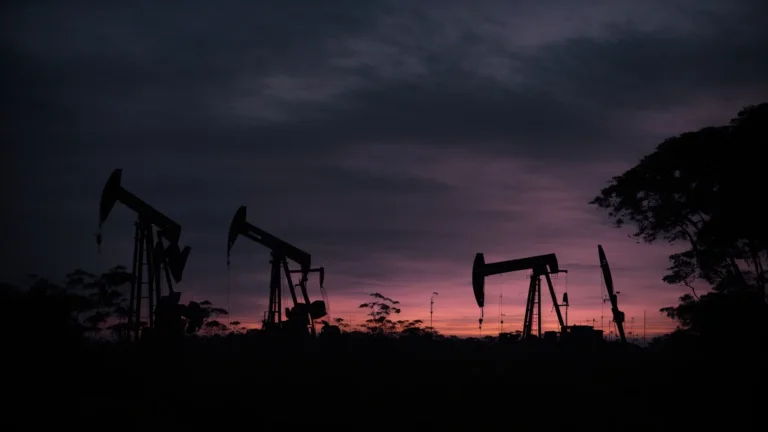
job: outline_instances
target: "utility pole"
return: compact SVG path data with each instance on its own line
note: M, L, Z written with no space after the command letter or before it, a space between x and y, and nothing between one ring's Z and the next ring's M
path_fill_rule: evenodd
M607 296L604 295L602 300L601 311L601 330L605 332L604 317L604 309L605 303L607 300Z
M433 313L434 297L438 295L438 292L433 292L431 297L430 300L430 328L434 330L433 323Z
M643 321L643 342L645 345L646 341L646 310L644 310Z
M500 293L499 299L499 333L501 333L503 329L503 320L502 315L503 317L502 311L503 297L503 293Z

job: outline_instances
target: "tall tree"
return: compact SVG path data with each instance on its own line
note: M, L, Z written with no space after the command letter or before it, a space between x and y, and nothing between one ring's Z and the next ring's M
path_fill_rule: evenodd
M216 307L213 306L212 302L205 300L199 303L200 307L200 316L204 328L208 331L209 335L217 334L219 333L228 331L230 327L216 319L223 315L228 315L228 311L222 308Z
M379 293L373 293L369 295L375 299L369 302L360 304L358 308L364 308L369 310L368 315L369 317L363 327L373 334L382 335L393 332L397 329L397 323L391 320L393 314L397 315L402 311L397 307L400 302L384 296Z
M120 318L119 308L124 308L125 294L129 288L133 278L132 274L128 272L124 266L116 266L98 276L80 269L66 275L65 289L70 296L78 296L82 298L81 307L77 312L79 321L85 325L87 331L93 333L100 333L104 324L113 317Z
M637 165L613 179L590 203L608 211L616 226L635 225L634 239L650 243L661 239L671 243L685 242L687 249L670 256L669 273L663 279L666 283L687 285L691 289L693 296L697 297L693 282L702 279L717 291L753 289L765 295L765 264L768 257L764 224L766 203L762 188L767 180L762 156L763 148L768 140L768 103L744 108L727 126L709 127L668 139L658 145L654 152L644 157Z

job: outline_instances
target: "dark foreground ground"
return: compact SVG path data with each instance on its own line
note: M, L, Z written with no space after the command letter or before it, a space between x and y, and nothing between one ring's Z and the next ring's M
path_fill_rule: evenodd
M298 347L243 337L190 341L180 346L121 347L110 345L20 347L7 354L12 360L6 370L4 422L16 427L7 430L252 430L288 430L309 426L315 430L398 430L421 429L458 430L488 426L508 430L540 429L599 430L759 430L765 425L765 388L762 382L766 365L761 350L750 348L748 353L722 349L671 353L606 346L597 353L460 341L344 339Z

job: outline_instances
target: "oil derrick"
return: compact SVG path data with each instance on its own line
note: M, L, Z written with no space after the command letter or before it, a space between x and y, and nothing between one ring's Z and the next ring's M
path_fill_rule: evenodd
M142 299L148 299L147 323L150 330L156 327L156 314L158 306L161 313L160 323L161 328L165 323L163 314L168 303L178 304L180 294L173 291L172 284L181 282L183 273L191 248L188 246L180 250L178 243L181 232L181 226L121 186L122 169L116 169L109 177L102 192L99 210L99 232L97 236L97 243L100 247L102 241L101 228L118 201L135 212L137 216L135 227L132 271L133 275L128 308L128 336L136 340L140 338L142 315ZM161 282L164 269L169 296L162 296ZM166 247L163 239L169 242Z
M238 236L243 236L269 249L271 253L271 268L270 279L269 308L263 323L263 329L268 330L275 330L280 329L305 333L310 330L312 337L316 335L314 321L327 315L326 305L324 301L319 301L310 302L307 290L308 275L312 270L320 272L321 280L321 286L324 278L324 268L311 269L311 255L251 224L246 220L247 210L245 206L241 206L237 211L230 225L228 236L227 257L227 263L229 267L231 250ZM288 284L294 307L286 309L286 321L283 321L281 283L283 273ZM299 265L300 278L298 284L302 294L303 302L299 302L291 275L292 271L288 268L288 259Z
M513 260L490 263L485 262L483 253L477 253L474 261L472 275L473 290L478 306L484 309L484 287L485 277L505 273L526 270L532 270L526 305L526 309L523 327L522 338L526 339L532 336L534 322L537 322L537 336L542 337L541 320L541 276L545 277L551 295L553 306L556 312L561 331L565 326L551 279L551 275L566 271L559 268L555 253Z
M611 305L611 312L620 337L621 343L626 344L627 342L624 329L625 313L619 310L618 305L617 296L618 292L615 292L610 269L603 249L601 245L598 245L598 252L600 264L602 270L603 276Z

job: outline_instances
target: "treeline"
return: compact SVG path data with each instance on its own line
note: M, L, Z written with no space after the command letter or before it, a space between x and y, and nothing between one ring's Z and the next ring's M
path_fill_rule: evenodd
M79 269L67 274L62 282L55 282L37 275L30 275L29 287L20 287L5 283L0 285L0 299L5 311L0 315L7 338L18 342L54 344L73 344L88 339L96 339L106 341L119 341L127 336L128 310L128 297L133 277L123 266L116 266L98 275ZM227 315L227 310L213 306L208 300L200 303L204 331L211 334L230 329L218 320L218 316ZM141 321L140 326L146 328L147 322Z
M36 343L72 344L85 340L96 340L104 342L127 340L129 317L128 301L133 275L123 266L116 266L98 275L79 269L66 275L61 283L36 275L29 275L30 283L26 288L4 283L0 284L0 298L5 310L0 316L3 321L2 327L11 339L18 341L25 340ZM371 301L361 304L360 308L366 309L368 318L365 323L353 328L341 318L336 318L333 322L321 321L317 323L322 334L333 328L347 332L361 332L378 336L417 335L438 335L434 329L423 326L422 320L402 320L394 318L401 312L397 306L400 302L374 292ZM215 306L209 301L201 301L200 305L202 312L202 328L195 336L220 336L252 333L260 330L247 328L237 321L224 322L221 318L229 315L227 310ZM139 327L148 328L148 322L142 321Z

